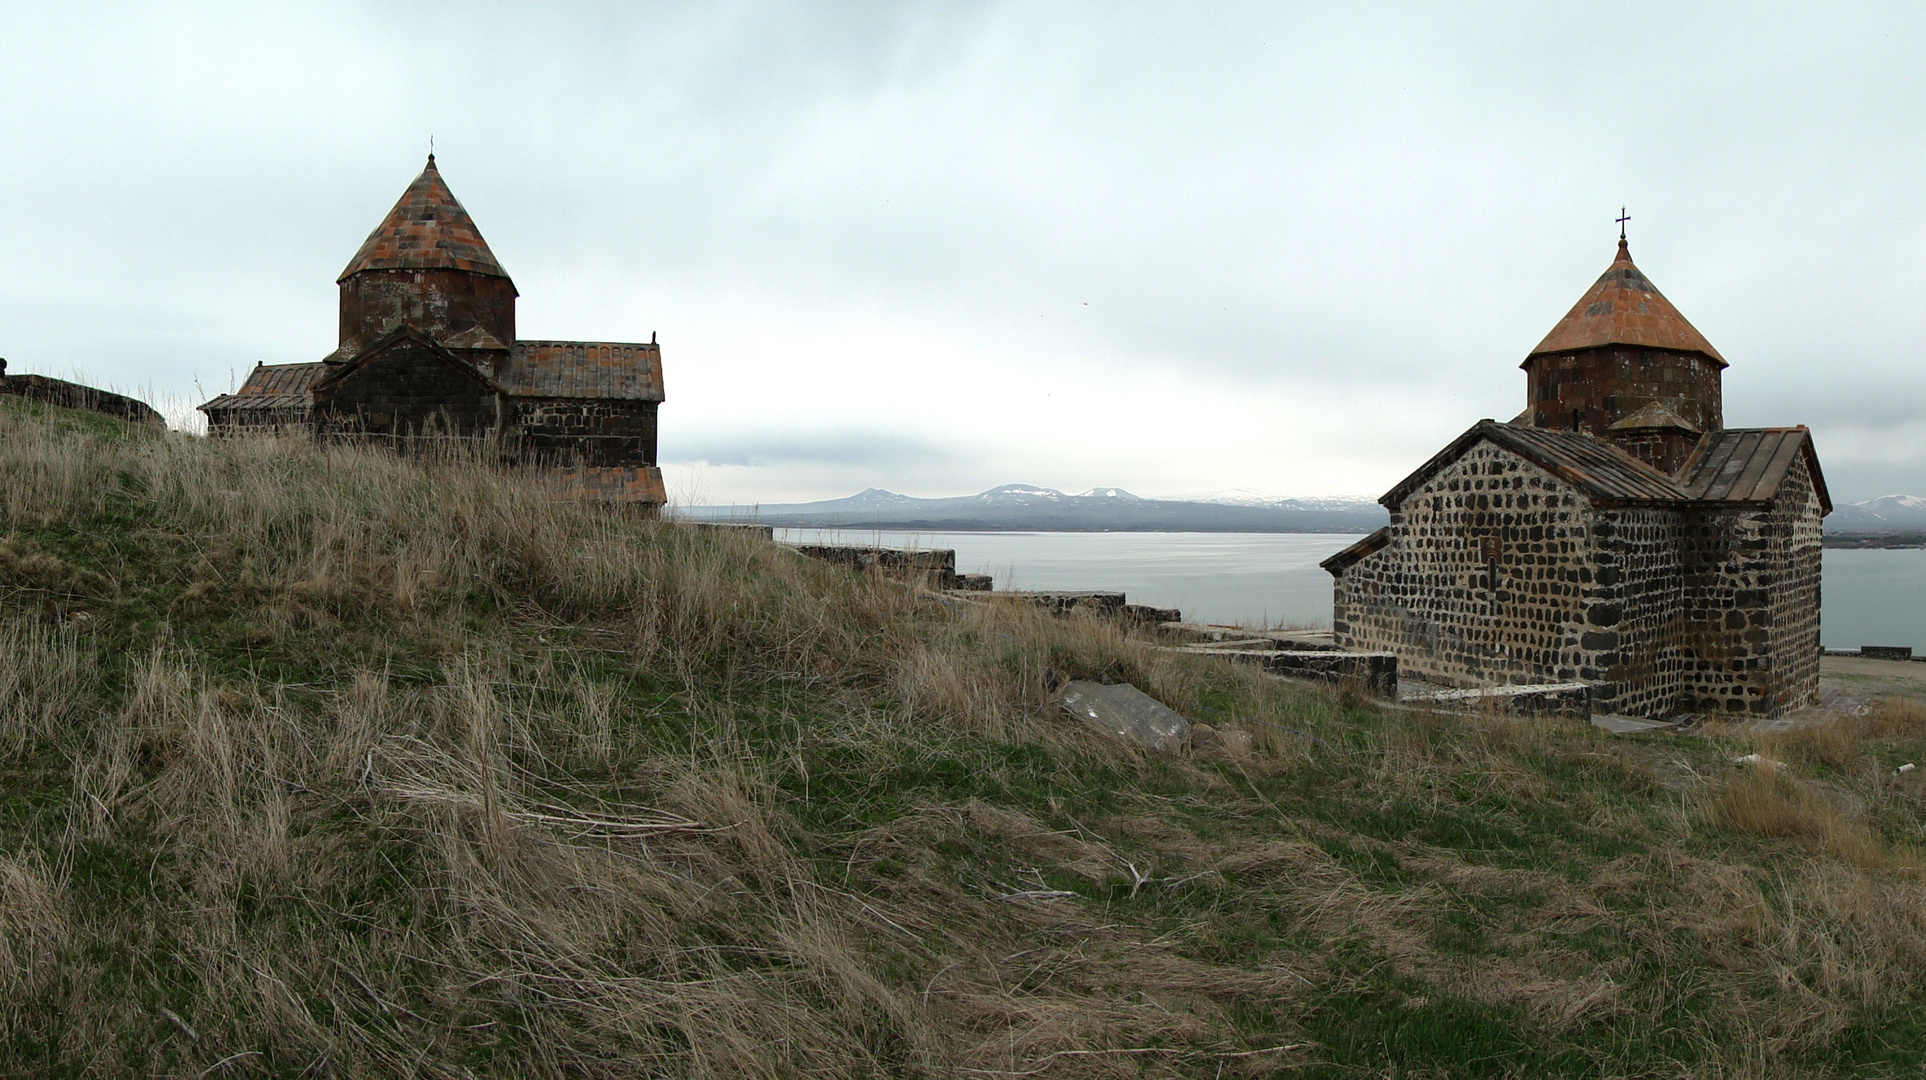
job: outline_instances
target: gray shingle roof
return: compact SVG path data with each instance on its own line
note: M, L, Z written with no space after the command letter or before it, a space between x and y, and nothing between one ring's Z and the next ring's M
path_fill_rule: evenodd
M1687 468L1685 486L1693 500L1709 502L1756 503L1772 501L1793 465L1802 462L1810 469L1813 484L1826 514L1831 512L1831 504L1808 429L1802 426L1787 428L1729 429L1712 432L1705 437Z

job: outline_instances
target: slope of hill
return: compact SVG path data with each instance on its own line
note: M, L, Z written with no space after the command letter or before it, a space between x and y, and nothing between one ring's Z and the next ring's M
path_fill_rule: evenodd
M1025 607L957 605L741 537L627 519L562 499L527 477L295 441L212 442L0 402L0 1075L532 1077L1916 1075L1926 1060L1926 913L1917 848L1926 790L1896 763L1926 759L1926 710L1894 702L1840 730L1768 739L1612 736L1564 724L1394 712ZM1146 755L1068 719L1051 702L1058 677L1127 680L1193 717L1251 733L1247 756ZM1786 762L1784 769L1732 765L1751 749Z
M944 530L1299 532L1365 533L1387 523L1384 509L1366 500L1249 499L1217 502L1142 498L1119 488L1099 488L1077 495L1031 485L1011 484L970 496L929 499L912 497L872 488L847 498L809 503L682 508L678 514L696 520L752 520L781 527L845 527Z

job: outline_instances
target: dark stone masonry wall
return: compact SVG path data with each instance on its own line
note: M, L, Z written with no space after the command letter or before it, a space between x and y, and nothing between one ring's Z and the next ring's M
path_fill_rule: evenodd
M1334 586L1334 632L1338 645L1349 649L1396 652L1404 671L1430 681L1459 687L1581 680L1592 684L1596 711L1655 717L1688 710L1775 717L1815 701L1819 674L1820 505L1806 469L1794 466L1772 508L1593 508L1576 489L1509 452L1488 443L1477 445L1408 496L1392 517L1388 545L1342 570Z
M1796 466L1788 474L1774 508L1693 513L1688 519L1683 548L1689 590L1680 623L1694 662L1681 694L1679 708L1774 717L1815 701L1819 672L1820 508L1807 470Z
M1450 686L1485 686L1579 678L1587 670L1597 677L1596 653L1616 652L1616 642L1594 640L1590 649L1580 640L1588 590L1593 584L1589 508L1571 486L1491 443L1482 443L1412 492L1392 515L1390 545L1344 570L1335 587L1334 632L1339 645L1351 649L1397 652L1405 672Z
M314 390L316 432L329 435L373 437L389 440L404 448L416 441L450 437L473 438L499 426L498 396L489 386L420 343L402 339L333 385L322 383Z
M1679 709L1776 717L1816 699L1818 675L1819 584L1818 545L1820 509L1806 470L1796 466L1788 475L1774 508L1693 513L1688 519L1683 548L1688 587L1680 624L1694 662L1679 699Z
M287 433L310 430L312 426L308 408L302 405L268 408L259 407L249 403L227 408L211 408L204 411L208 422L207 434L212 437L232 437L255 434L263 435Z
M478 325L505 346L515 342L515 288L508 278L450 269L418 270L377 269L359 272L340 282L339 341L344 359L403 325L411 325L439 342Z
M1823 510L1807 469L1795 465L1781 488L1781 500L1773 515L1774 554L1780 568L1769 588L1771 600L1771 643L1776 679L1773 715L1816 702L1820 671L1821 545Z
M514 398L511 412L520 444L540 461L603 467L627 466L656 460L658 402L607 398L601 399Z
M1596 682L1593 702L1598 711L1647 716L1661 715L1671 710L1690 661L1676 631L1684 576L1678 558L1680 513L1664 509L1629 508L1598 510L1593 526L1593 582L1586 588L1583 626L1577 631L1579 649L1570 655L1580 666L1561 666L1558 679L1575 678Z
M1527 361L1528 403L1534 427L1572 431L1575 410L1581 432L1603 436L1609 426L1653 402L1662 403L1703 432L1722 429L1722 370L1716 362L1694 353L1678 353L1633 346L1620 346L1534 356Z
M1677 476L1698 446L1702 436L1672 429L1659 431L1609 432L1611 441L1624 451L1670 476Z

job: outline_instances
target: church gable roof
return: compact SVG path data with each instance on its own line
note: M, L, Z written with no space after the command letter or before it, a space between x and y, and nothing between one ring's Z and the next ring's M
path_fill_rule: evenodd
M1576 433L1505 424L1487 419L1479 422L1392 489L1378 501L1394 511L1412 492L1480 441L1489 441L1508 449L1577 488L1596 504L1655 503L1685 503L1691 496L1670 477L1612 446L1609 442Z
M1728 363L1632 262L1626 240L1620 239L1617 255L1606 271L1530 353L1526 362L1538 355L1617 345L1628 345L1705 355L1723 368Z
M362 271L386 269L452 269L507 278L475 225L440 176L432 153L422 173L412 182L381 224L371 233L337 281Z
M1726 429L1709 433L1686 469L1685 487L1695 501L1718 503L1765 503L1775 499L1790 470L1798 463L1807 468L1824 514L1830 514L1832 506L1808 428L1802 426L1786 428Z

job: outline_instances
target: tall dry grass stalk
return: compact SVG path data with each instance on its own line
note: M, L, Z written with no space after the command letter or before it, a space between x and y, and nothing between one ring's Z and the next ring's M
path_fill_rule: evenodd
M746 538L646 521L575 503L540 482L449 453L426 461L292 439L218 443L0 409L0 1071L34 1074L561 1076L1266 1075L1324 1060L1340 1071L1450 1071L1462 1010L1482 1010L1610 1073L1794 1075L1857 1024L1893 1015L1921 993L1926 922L1897 823L1919 821L1916 792L1865 765L1871 748L1926 732L1900 705L1871 719L1850 747L1775 748L1791 775L1731 772L1729 746L1628 742L1546 722L1380 712L1218 661L1179 656L1103 622L1052 619L1020 604L968 604L799 558ZM1061 678L1127 680L1192 715L1251 731L1252 756L1220 764L1145 755L1065 720L1049 702ZM1818 768L1867 806L1857 817L1804 784Z

